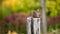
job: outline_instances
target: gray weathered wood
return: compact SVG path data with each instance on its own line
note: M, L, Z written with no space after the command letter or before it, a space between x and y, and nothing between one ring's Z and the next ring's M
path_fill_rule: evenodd
M40 32L40 18L33 18L31 19L31 17L29 17L27 18L27 23L26 26L27 26L27 34L32 34L32 32L31 32L31 23L33 27L33 30L32 30L34 34L40 34L41 32ZM32 20L33 22L30 21ZM33 30L34 30L34 31Z
M33 18L33 24L34 30L34 34L40 34L41 33L40 30L40 18Z
M27 34L31 34L31 17L28 17L27 20L27 25L26 23L27 29Z

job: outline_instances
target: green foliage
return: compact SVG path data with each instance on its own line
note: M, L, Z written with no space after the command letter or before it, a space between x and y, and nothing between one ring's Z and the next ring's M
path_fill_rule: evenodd
M27 14L32 12L32 11L40 8L40 6L38 0L22 0L24 1L20 0L15 1L18 3L13 4L12 2L13 5L10 6L4 5L1 6L2 10L2 12L0 9L0 13L2 19L3 18L11 14L16 13L23 13Z
M60 0L47 0L46 4L46 8L47 10L45 11L49 12L50 10L50 15L48 15L52 17L60 15L59 12L60 14Z
M31 13L33 10L40 9L40 7L39 0L25 0L21 1L23 0L19 0L15 2L18 2L14 4L16 5L12 6L12 7L10 6L5 6L7 5L1 6L3 7L1 12L0 10L0 16L1 14L3 18L4 17L10 15L12 13ZM47 0L46 3L46 7L47 11L46 9L47 13L50 11L51 12L49 16L53 17L54 16L60 15L59 11L60 13L60 0ZM12 8L13 7L14 7L14 9Z
M60 16L60 0L47 0L46 4L46 8L47 16L51 17ZM54 23L47 27L49 28L47 30L52 33L54 30L59 29L60 31L60 21L59 23L55 22L57 23ZM52 22L54 22L53 20ZM57 20L57 19L56 18L56 20Z
M53 32L53 30L60 29L60 23L55 24L57 23L53 24L51 24L48 29L48 31Z

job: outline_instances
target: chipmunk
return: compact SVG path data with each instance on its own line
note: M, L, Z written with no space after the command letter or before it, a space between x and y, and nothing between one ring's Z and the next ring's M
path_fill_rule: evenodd
M35 18L39 18L40 16L40 12L41 11L37 10L33 12L32 17Z

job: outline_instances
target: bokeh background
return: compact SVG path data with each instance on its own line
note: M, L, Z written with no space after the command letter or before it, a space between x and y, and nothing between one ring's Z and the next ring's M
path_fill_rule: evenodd
M40 4L39 0L0 0L0 33L3 34L7 34L9 30L13 32L16 32L20 34L26 34L26 25L25 27L26 21L26 17L30 16L30 15L32 12L38 10L36 9L40 9ZM46 16L47 20L47 24L48 34L51 34L58 32L56 33L60 32L60 0L46 0L46 12L47 18ZM55 31L56 31L57 32L55 32Z

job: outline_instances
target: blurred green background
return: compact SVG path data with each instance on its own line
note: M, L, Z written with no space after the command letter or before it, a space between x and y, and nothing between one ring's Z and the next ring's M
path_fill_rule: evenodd
M3 17L4 17L13 13L18 13L29 14L33 12L31 11L33 11L40 8L39 1L37 0L2 0L1 4L2 2L2 6L0 7L2 7L2 11L0 11L0 15L1 13Z
M33 11L39 9L40 9L40 4L39 0L1 0L0 3L0 21L3 21L1 20L5 18L5 17L15 13L19 13L26 14L31 14L32 12ZM59 16L60 16L60 0L46 0L46 14L48 18L54 17L52 18ZM59 23L60 23L60 22L59 21ZM59 26L60 28L60 25ZM23 29L21 31L24 29L20 28Z
M39 3L40 5L39 0L1 0L0 2L2 6L0 6L1 8L0 9L3 9L1 10L0 11L0 15L2 15L2 17L1 18L11 14L12 13L21 13L26 14L33 13L31 12L37 9L40 9L40 7ZM47 15L51 16L51 17L60 15L60 0L46 0L46 9ZM50 14L49 15L49 13L50 13Z

